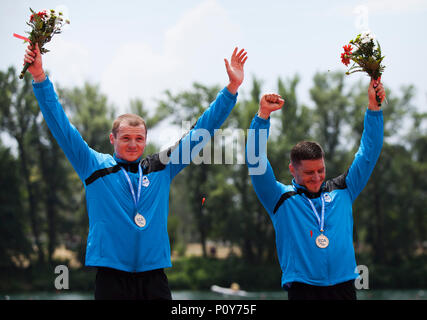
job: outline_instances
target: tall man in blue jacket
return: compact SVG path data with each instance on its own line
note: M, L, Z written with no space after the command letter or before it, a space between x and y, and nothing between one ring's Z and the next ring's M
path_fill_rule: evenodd
M356 299L354 284L356 264L353 243L353 227L352 204L365 186L373 170L381 151L383 139L383 117L382 112L376 101L376 93L383 100L386 96L381 82L372 80L368 90L369 102L364 121L364 129L359 148L351 165L347 171L338 177L325 181L326 170L323 150L317 142L303 141L294 146L291 151L289 169L294 178L289 186L277 181L266 155L266 146L270 125L270 113L283 107L284 101L278 94L267 94L262 97L258 113L251 123L246 152L248 168L256 194L271 218L276 234L276 245L279 261L282 271L282 287L288 290L288 299Z
M174 147L157 154L142 157L146 142L147 132L144 120L136 115L128 114L118 117L114 122L109 139L114 148L114 155L100 153L90 148L73 125L69 121L59 101L52 84L43 71L42 60L38 46L33 48L29 45L23 61L32 63L28 70L33 76L33 89L45 120L53 135L78 174L84 185L89 219L89 229L85 265L98 267L95 284L95 299L171 299L171 292L163 268L171 267L170 248L167 230L167 223L170 185L174 177L188 164L194 147L201 147L199 143L200 131L213 136L214 130L220 127L227 117L236 103L238 89L244 78L244 65L247 58L245 50L235 49L230 60L224 59L230 84L218 93L216 99L198 120L191 130Z

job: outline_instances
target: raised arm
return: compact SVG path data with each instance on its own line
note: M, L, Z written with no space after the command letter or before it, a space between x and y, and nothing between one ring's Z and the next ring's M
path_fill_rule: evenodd
M34 80L33 87L35 95L37 99L44 118L51 132L78 174L82 181L86 180L88 174L91 173L91 165L95 163L96 152L91 149L83 139L78 131L69 121L62 107L54 90L53 85L45 74L42 64L42 59L38 45L37 43L35 48L29 45L24 58L24 62L32 63L28 69L32 75Z
M256 193L259 199L267 211L272 214L276 204L284 190L282 184L277 181L272 168L268 160L266 152L267 142L270 125L270 113L281 108L285 102L278 94L267 94L261 98L259 111L252 121L248 134L246 150L246 161L253 186Z
M173 179L181 170L187 166L206 144L214 134L216 129L220 128L223 123L229 115L237 100L237 92L244 79L244 65L247 59L247 52L242 48L239 52L235 47L230 60L224 59L225 65L229 80L228 85L222 90L218 94L215 100L211 104L209 108L201 115L192 129L172 148L168 155L167 161L171 171L171 179ZM165 159L161 159L163 163Z
M349 169L346 178L346 184L350 192L350 194L353 202L354 201L366 185L380 155L383 142L383 113L376 100L376 93L380 98L382 102L385 98L385 92L380 80L371 80L371 82L368 90L369 104L365 114L364 123L364 129L360 143L360 145L352 164Z

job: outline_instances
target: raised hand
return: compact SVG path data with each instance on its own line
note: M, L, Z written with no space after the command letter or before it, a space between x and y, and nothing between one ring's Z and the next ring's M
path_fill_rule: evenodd
M236 47L233 52L230 62L226 59L224 59L227 72L229 79L229 84L227 88L232 94L236 94L238 89L242 83L244 79L244 65L247 59L247 53L243 48L237 53L238 48Z
M260 102L260 108L259 106L258 116L264 119L268 119L270 115L271 112L281 109L285 102L280 95L276 94L264 94L261 99Z
M27 48L26 53L24 57L24 65L25 63L29 63L31 64L28 69L28 70L32 75L35 82L40 82L44 81L46 77L43 68L41 55L38 44L36 42L35 48L30 44Z
M369 101L368 108L372 110L380 110L381 104L384 100L386 96L385 94L385 90L382 83L381 84L381 80L380 76L377 80L371 79L371 81L368 90L368 97ZM378 97L380 101L377 100L377 95Z

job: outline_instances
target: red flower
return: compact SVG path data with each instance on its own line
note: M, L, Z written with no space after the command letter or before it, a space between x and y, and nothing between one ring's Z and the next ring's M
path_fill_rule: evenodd
M342 63L348 66L350 62L350 57L352 52L352 48L350 44L343 46L344 52L345 53L341 53L341 59Z
M38 12L37 14L42 20L44 17L45 15L46 17L47 13L42 11L40 12ZM30 17L30 21L31 23L34 19L34 15L33 13Z
M346 54L351 54L352 48L350 44L343 46L344 50Z
M344 53L341 54L341 59L342 63L346 65L347 67L350 62L350 57Z

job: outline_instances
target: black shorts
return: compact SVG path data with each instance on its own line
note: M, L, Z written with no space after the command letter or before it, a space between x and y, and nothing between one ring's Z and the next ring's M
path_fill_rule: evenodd
M170 300L172 299L167 277L162 268L160 269L135 273L122 271L114 269L102 267L98 267L95 283L95 300Z
M293 282L291 286L288 291L288 299L291 300L357 300L355 287L354 284L354 280L341 283L331 286L316 286L298 282Z

